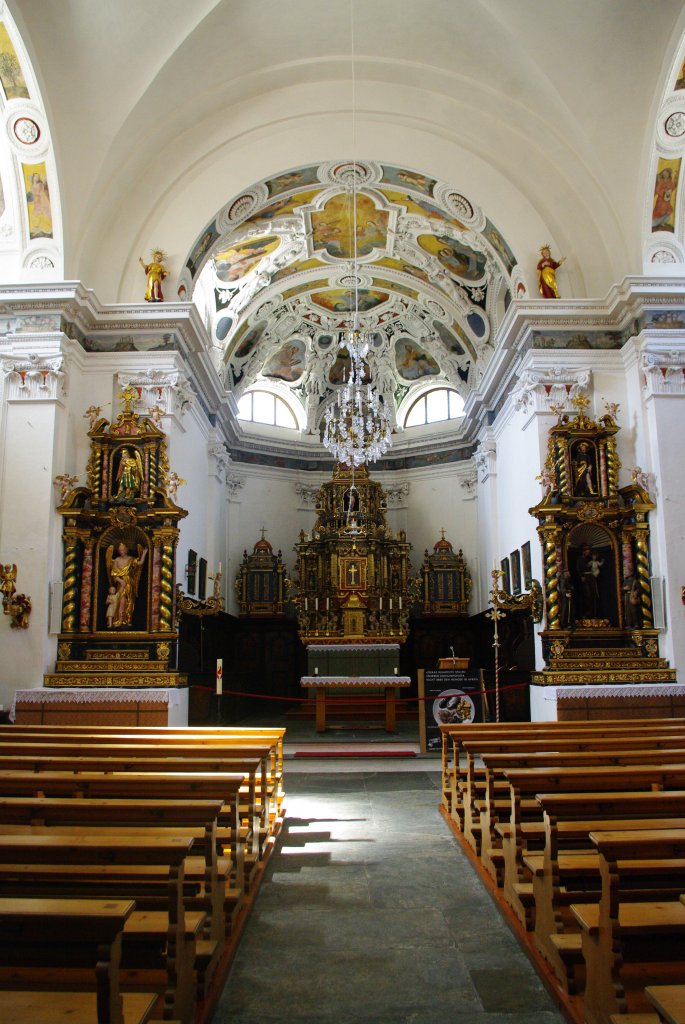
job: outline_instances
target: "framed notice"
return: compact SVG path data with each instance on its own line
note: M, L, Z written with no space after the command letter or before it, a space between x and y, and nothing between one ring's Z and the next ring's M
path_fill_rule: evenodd
M446 670L418 670L419 696L419 719L421 752L440 753L442 748L440 725L450 723L484 722L485 718L485 705L481 671L469 669L450 669Z

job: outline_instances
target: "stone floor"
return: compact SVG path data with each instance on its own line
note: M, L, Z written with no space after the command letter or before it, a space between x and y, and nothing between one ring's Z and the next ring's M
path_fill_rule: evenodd
M286 771L287 817L277 848L271 859L212 1024L460 1024L563 1024L563 1019L439 812L439 772L408 770L374 772L347 765L339 772Z

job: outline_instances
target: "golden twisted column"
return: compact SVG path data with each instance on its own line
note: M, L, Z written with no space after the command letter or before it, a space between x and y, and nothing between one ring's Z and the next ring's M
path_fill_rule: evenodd
M649 556L646 533L638 529L636 533L635 555L637 576L639 583L641 595L641 605L643 628L653 628L653 619L649 564Z
M560 629L559 584L559 578L557 560L557 548L558 528L543 529L543 536L547 622L547 629Z
M78 555L76 538L67 538L65 548L64 583L62 614L62 632L76 632L76 621L78 586Z
M160 605L159 612L160 620L159 627L161 631L172 631L173 620L173 544L165 543L162 548L161 553L160 592Z
M564 448L558 444L556 449L554 461L556 467L559 490L562 494L570 495L571 491Z
M616 495L618 488L618 475L621 463L616 452L615 444L611 440L606 445L607 459L607 465L609 492L610 495Z

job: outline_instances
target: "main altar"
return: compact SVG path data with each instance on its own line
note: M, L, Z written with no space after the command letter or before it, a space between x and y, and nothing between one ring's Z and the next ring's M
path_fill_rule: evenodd
M386 496L380 484L371 479L366 466L352 468L337 463L331 480L322 485L317 496L315 524L310 535L302 531L295 546L299 592L295 599L300 634L304 644L330 644L400 643L406 639L410 604L413 599L413 584L410 578L409 552L411 548L402 529L396 536L386 523Z
M411 548L402 529L395 535L386 522L387 500L381 484L371 479L365 465L353 468L338 462L331 478L319 490L316 506L317 517L311 535L301 532L296 548L299 592L295 599L301 638L307 649L308 670L300 685L316 698L316 726L321 733L326 727L326 696L362 694L383 705L385 730L391 732L395 729L395 702L401 688L410 686L410 677L399 675L399 646L407 637L410 605L415 598L416 584L410 577L409 552Z

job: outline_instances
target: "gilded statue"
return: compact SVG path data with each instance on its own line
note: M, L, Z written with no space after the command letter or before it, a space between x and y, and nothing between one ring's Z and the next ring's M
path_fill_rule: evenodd
M140 495L144 476L141 456L139 450L126 447L122 449L116 480L118 486L115 499L123 500L134 498Z
M164 265L166 258L166 253L160 249L156 249L151 252L151 260L148 264L139 256L139 261L143 269L147 276L147 286L145 296L145 301L152 302L160 302L164 300L162 289L162 282L168 275L168 271Z
M556 278L556 271L565 261L565 257L561 257L558 261L554 260L551 255L551 250L549 245L544 245L540 250L541 258L537 265L537 270L540 295L544 298L560 298Z
M110 586L106 603L106 619L108 628L131 625L138 592L139 583L147 552L139 543L136 556L131 554L126 543L122 541L117 544L117 554L114 556L114 545L110 545L105 551L105 559Z

